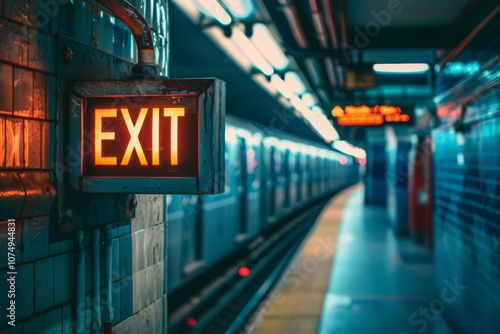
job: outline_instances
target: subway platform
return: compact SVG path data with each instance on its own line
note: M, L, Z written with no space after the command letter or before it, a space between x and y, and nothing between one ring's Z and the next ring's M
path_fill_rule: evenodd
M404 334L423 333L444 334L453 333L445 319L446 305L459 298L462 287L452 280L435 284L432 252L425 247L414 242L411 237L400 237L395 234L385 207L364 204L364 185L358 184L335 196L328 204L318 218L316 225L278 283L262 304L252 320L251 333L263 334L294 333L340 334L349 333L387 333Z

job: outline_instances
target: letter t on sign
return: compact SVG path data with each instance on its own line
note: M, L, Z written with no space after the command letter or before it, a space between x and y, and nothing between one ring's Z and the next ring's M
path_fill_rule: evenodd
M185 108L163 108L164 112L163 117L171 117L171 165L178 165L178 117L183 117L185 114Z

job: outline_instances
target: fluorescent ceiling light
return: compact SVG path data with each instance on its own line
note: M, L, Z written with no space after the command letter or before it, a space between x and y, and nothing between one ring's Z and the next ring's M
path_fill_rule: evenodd
M336 130L330 122L324 115L320 116L309 114L310 116L306 118L313 128L325 141L329 143L340 138Z
M277 74L273 74L271 78L271 84L284 96L289 99L291 99L294 97L296 97L291 89L286 84ZM293 104L293 99L292 102Z
M319 135L321 137L327 142L329 143L339 138L339 136L336 130L331 123L324 114L321 108L317 107L312 110L307 107L307 106L300 98L295 95L294 94L290 100L293 106L296 110Z
M239 19L245 19L249 17L254 13L255 9L253 5L251 0L223 0L224 3L233 15Z
M289 99L288 99L283 96L279 96L278 99L278 101L282 104L284 108L289 109L293 108L292 107L292 105Z
M253 43L272 66L277 69L283 69L288 66L288 60L273 36L271 34L267 27L260 23L258 23L253 25L253 33L251 39Z
M333 143L333 147L339 151L345 154L353 156L356 158L361 159L365 159L366 157L366 152L362 149L358 147L353 146L349 143L345 141L342 141L338 140Z
M173 1L178 7L182 9L183 12L187 15L194 21L198 21L199 19L200 13L198 8L193 1L189 0L173 0Z
M270 82L269 81L263 74L259 73L257 73L252 76L255 81L264 89L269 92L271 96L275 96L278 92L277 87Z
M259 69L265 74L269 76L274 72L273 68L259 52L252 43L242 31L237 27L233 27L231 38L239 47L243 53L245 53L255 66Z
M321 107L317 106L313 106L311 109L311 111L315 114L320 115L324 115L324 111Z
M310 93L307 92L303 94L302 97L301 96L303 102L309 107L313 106L313 105L317 104L317 101L315 97Z
M305 87L298 75L294 72L289 71L285 73L285 81L288 86L297 94L299 95L303 93L305 91Z
M292 95L290 100L294 108L299 111L302 115L306 115L306 114L310 113L310 111L306 104L297 96L296 95Z
M245 72L250 73L253 67L258 68L262 73L257 73L252 76L257 83L272 95L276 97L276 91L282 94L276 98L288 109L294 107L296 115L303 118L315 132L327 142L331 142L339 138L337 132L320 107L314 105L311 110L307 104L311 104L312 100L316 100L312 94L307 95L302 99L297 96L303 94L306 88L300 75L292 71L287 72L284 80L274 73L273 67L277 69L283 69L289 65L288 60L265 25L255 24L253 34L252 41L244 34L240 27L233 25L231 37L227 38L219 27L214 26L205 28L204 32L213 39L215 43L229 55L235 63L241 67ZM220 23L226 25L231 23L231 17L217 1L203 0L173 0L194 22L198 21L201 14L217 19ZM243 7L236 9L232 6L237 0L223 0L227 7L236 18L243 14ZM234 129L228 128L226 135L232 142L237 138ZM266 76L271 76L271 81L267 81ZM262 54L257 48L262 49Z
M225 10L217 1L211 0L195 0L196 5L201 12L207 16L214 18L222 24L225 25L229 25L232 21L230 16Z
M372 69L376 72L381 73L392 73L396 74L400 73L405 74L405 73L410 74L415 74L422 73L426 72L429 68L429 64L419 63L401 63L399 64L374 64Z

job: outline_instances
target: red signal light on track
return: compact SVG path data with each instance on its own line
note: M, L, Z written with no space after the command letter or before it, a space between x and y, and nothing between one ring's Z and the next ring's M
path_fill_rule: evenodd
M238 270L238 274L243 277L245 277L249 275L250 273L250 269L247 267L240 267Z
M340 164L345 165L347 162L347 157L345 156L341 156L339 159Z
M189 317L187 320L187 324L189 327L193 327L196 326L197 320L196 322L196 318L192 317Z

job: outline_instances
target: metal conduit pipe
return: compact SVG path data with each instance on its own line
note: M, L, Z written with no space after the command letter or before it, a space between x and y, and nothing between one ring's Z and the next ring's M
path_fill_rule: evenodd
M147 74L158 75L159 69L155 59L155 53L152 34L150 29L146 21L139 11L135 7L124 0L96 0L100 3L114 14L128 26L134 36L138 51L138 64L134 67L133 72L135 74Z
M112 305L112 226L107 224L104 228L104 286L105 292L103 295L104 299L102 303L103 308L103 312L102 316L103 324L104 334L112 334L112 324L114 316L114 311Z
M500 4L484 18L457 46L441 60L439 64L440 68L444 68L447 63L451 61L458 56L475 37L500 13Z
M91 327L91 331L95 334L99 334L101 330L101 321L100 298L100 229L93 229L93 259L92 263L93 267L92 274L92 307L93 315Z
M285 16L288 22L289 28L290 28L295 39L300 48L304 49L304 48L308 47L308 41L298 15L296 7L294 4L287 0L278 0L281 6L280 8Z
M83 230L75 232L75 249L77 250L77 254L76 277L76 315L75 320L76 328L75 333L80 334L85 332L85 289L85 255L84 238L84 234Z
M337 50L339 46L337 32L336 23L332 0L323 0L323 5L325 12L325 17L327 22L327 26L330 33L330 38L332 46L333 49Z

